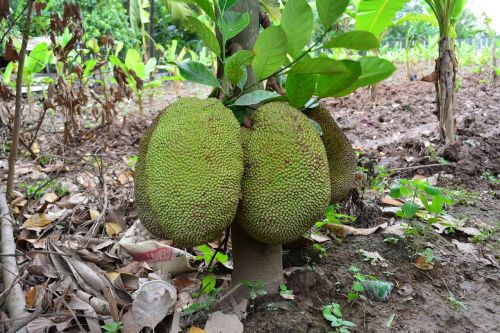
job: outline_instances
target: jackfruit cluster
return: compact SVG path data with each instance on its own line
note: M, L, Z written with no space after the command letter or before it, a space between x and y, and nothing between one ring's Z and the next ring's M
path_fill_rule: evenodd
M170 106L158 116L141 140L135 177L135 199L140 219L146 229L156 236L172 240L179 246L189 247L209 242L217 238L233 222L240 196L240 185L243 172L243 154L240 142L240 126L230 110L226 108L216 99L201 100L196 98L182 98Z
M314 110L309 116L320 124L324 133L322 138L308 117L287 104L275 102L264 105L251 115L251 128L240 127L232 112L215 99L200 100L195 98L182 98L159 115L141 140L135 178L135 199L140 219L146 228L156 236L172 240L179 246L189 247L209 242L217 238L235 220L251 237L263 243L276 244L288 243L298 238L321 218L330 201L343 196L352 184L355 156L348 141L325 109Z
M311 110L307 115L319 124L323 131L322 140L327 152L330 173L331 189L331 198L330 203L336 203L346 198L352 189L357 165L357 158L354 150L348 139L332 117L329 111L322 104L316 108Z

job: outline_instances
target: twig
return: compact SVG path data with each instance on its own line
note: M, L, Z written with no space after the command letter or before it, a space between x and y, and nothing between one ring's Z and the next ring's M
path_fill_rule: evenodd
M31 16L34 3L34 0L29 0L28 5L26 22L23 31L23 36L20 54L20 58L18 64L18 69L16 81L16 93L14 123L12 135L12 139L11 150L8 157L8 167L9 165L7 184L7 197L11 198L13 193L14 180L15 174L15 165L19 143L21 119L22 85L24 65L25 62L27 46L29 37L29 31L31 23Z
M21 286L16 279L19 275L19 270L15 258L16 257L6 256L1 258L3 266L2 272L3 282L7 289L13 286L11 291L6 299L6 303L9 314L11 318L17 319L25 317L28 313L25 311L26 303L25 298ZM7 254L15 254L16 245L14 239L14 231L13 220L9 213L5 193L0 192L1 231L1 252ZM26 329L20 329L19 332L27 332Z
M42 307L38 307L34 312L25 317L18 320L15 325L14 325L6 332L9 333L13 333L17 332L21 329L26 328L26 327L29 323L40 315L42 311Z
M406 167L391 169L387 171L392 172L402 171L418 169L423 168L437 167L441 166L442 167L448 165L446 164L429 164L427 165L419 165Z

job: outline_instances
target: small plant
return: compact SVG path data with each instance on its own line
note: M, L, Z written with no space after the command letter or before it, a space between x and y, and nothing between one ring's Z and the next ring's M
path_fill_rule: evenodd
M353 265L349 267L349 272L352 273L355 280L352 285L350 290L347 295L347 298L349 302L354 302L359 299L363 300L367 298L363 295L365 289L362 284L364 282L367 280L367 276L361 273L360 269L356 266Z
M18 184L21 190L25 191L25 197L29 200L37 200L47 193L51 192L55 192L59 196L64 196L69 194L69 190L60 184L57 180L53 179L47 180L37 180L32 184L24 183Z
M183 314L189 315L200 311L207 311L211 308L210 307L216 300L215 296L211 295L209 295L207 299L203 302L196 302L190 305L185 309L183 310Z
M500 184L500 175L494 176L491 172L487 171L481 175L481 179L482 179L489 182L493 184Z
M325 257L327 255L327 251L321 244L317 243L316 242L313 246L313 248L317 250L320 253L318 254L319 258L321 258Z
M399 238L391 236L384 238L383 242L390 244L397 244L399 242Z
M320 229L327 224L345 224L354 222L356 219L355 217L345 214L337 213L338 207L337 205L332 205L327 208L327 209L325 213L325 219L322 221L315 224L316 228Z
M453 293L452 292L448 292L448 294L443 296L447 301L450 308L451 309L454 311L455 311L461 308L462 309L466 310L467 308L463 302L457 299Z
M436 258L431 248L426 248L421 252L417 253L418 256L423 259L422 265L425 266L433 265L436 259Z
M289 299L287 300L294 299L293 291L289 289L288 288L285 284L280 284L280 290L279 292L281 297L285 298L283 299Z
M197 255L194 260L203 260L205 264L205 265L209 266L212 263L219 262L223 264L227 262L228 260L228 255L223 253L219 252L216 253L214 258L212 259L214 255L214 251L209 245L205 244L198 246L195 248L202 253L201 255Z
M384 191L388 184L388 179L391 174L387 169L383 166L376 165L374 169L375 173L375 174L370 183L371 187L371 189L379 191Z
M135 170L135 166L136 166L138 160L138 156L137 155L133 155L133 156L128 157L127 162L127 166L133 170Z
M433 223L437 222L439 216L444 210L445 205L450 205L453 203L452 199L443 193L442 189L431 185L427 182L416 179L412 180L405 179L401 179L398 185L393 187L390 192L390 196L395 199L408 198L402 206L400 211L396 213L398 216L406 219L410 219L414 218L419 210L423 209L433 216L427 219L428 223ZM417 198L418 198L421 204L417 203Z
M264 282L262 281L244 281L243 283L249 290L249 296L252 301L256 299L259 296L266 295L267 293Z
M472 242L477 243L481 243L489 240L493 240L496 239L500 230L500 223L498 223L492 228L487 230L483 230L472 238Z
M122 330L123 326L123 323L121 322L112 322L101 326L101 327L105 333L118 333Z
M342 314L339 303L335 303L331 303L323 307L323 317L330 322L333 328L335 333L348 333L350 328L355 326L355 324L342 318Z

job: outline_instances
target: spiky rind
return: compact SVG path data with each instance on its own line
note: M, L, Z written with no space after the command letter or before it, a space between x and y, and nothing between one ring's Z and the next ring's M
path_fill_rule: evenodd
M263 243L274 244L288 243L298 238L312 226L321 217L328 205L330 197L330 180L326 152L319 135L313 125L305 115L287 104L274 102L262 106L252 116L252 128L243 130L245 169L242 185L242 199L238 212L238 221L244 230L253 238Z
M241 192L241 179L243 172L243 154L240 142L240 127L232 112L215 99L202 100L195 98L182 98L170 106L156 118L154 123L141 140L135 179L135 199L140 219L146 228L156 236L173 240L177 246L189 247L209 242L217 238L230 225L234 218Z
M352 189L357 165L357 158L354 150L348 139L332 117L329 111L321 105L307 113L307 115L321 126L323 133L322 138L326 151L328 157L331 183L331 203L336 203L346 198Z

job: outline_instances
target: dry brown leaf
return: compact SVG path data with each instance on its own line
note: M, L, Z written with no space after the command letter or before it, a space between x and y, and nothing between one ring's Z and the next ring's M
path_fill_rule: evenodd
M89 212L91 221L95 221L97 219L101 216L101 213L100 212L96 210L90 209Z
M31 146L31 149L33 153L37 155L39 154L41 149L40 150L40 146L38 142L34 142Z
M35 304L36 306L36 301L38 293L38 289L36 287L38 286L34 286L29 288L24 291L24 294L26 302L26 306L29 308L34 308Z
M55 203L59 198L59 197L56 193L52 192L51 192L44 194L40 200L40 201L42 204L46 202L51 203Z
M109 222L105 223L105 230L109 237L115 237L121 233L123 229L123 228L120 224L112 222Z
M383 197L381 200L381 204L384 205L399 207L403 205L403 202L400 201L389 197Z
M233 314L224 314L220 310L209 315L207 322L204 328L205 333L222 333L220 332L229 333L243 333L244 329L243 325L237 315Z
M177 299L177 292L174 286L165 281L157 280L144 283L136 293L136 296L132 305L132 312L134 321L139 325L146 327L154 328L160 322L169 314L173 312L173 307L174 303Z
M46 228L50 224L64 214L65 210L62 210L58 212L37 213L30 216L23 224L19 229L26 229L40 231Z
M360 229L345 225L339 224L325 224L326 228L336 236L343 238L349 235L356 235L354 236L363 235L369 235L374 233L380 229L383 229L387 227L387 223L384 223L380 225L375 227L364 229Z
M434 266L434 264L432 263L428 263L425 257L421 256L418 256L415 261L414 266L421 270L432 270Z
M205 330L195 326L192 326L188 331L188 333L205 333Z
M133 181L134 180L132 171L131 170L127 170L125 171L124 171L118 175L118 180L121 185L124 185L131 184Z

